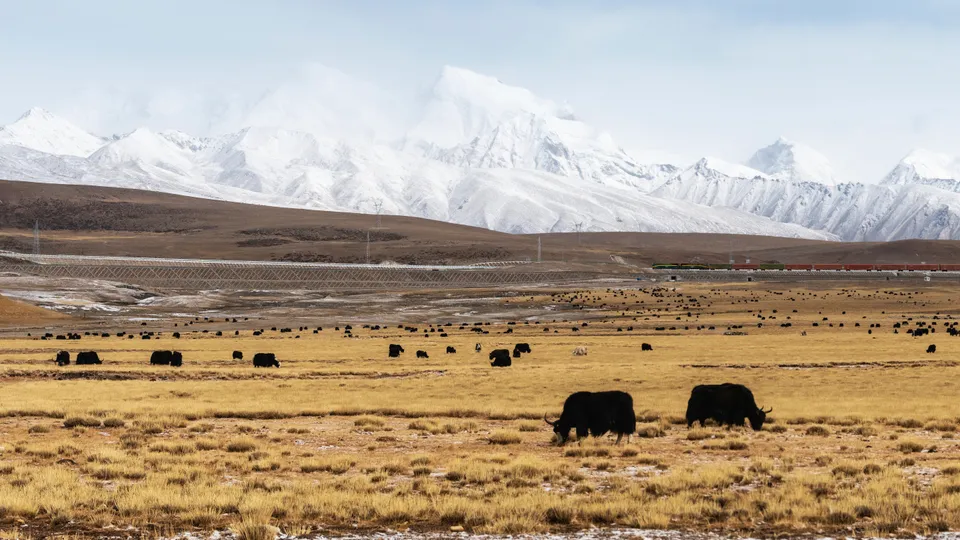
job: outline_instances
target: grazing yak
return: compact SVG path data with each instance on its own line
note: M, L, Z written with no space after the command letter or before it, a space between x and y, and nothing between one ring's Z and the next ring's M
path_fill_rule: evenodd
M419 358L429 358L428 354L426 351L422 350L418 350L417 352L416 350L416 357Z
M404 352L403 347L397 344L389 344L389 357L394 358L399 357L400 354Z
M653 349L652 345L648 343L642 343L641 346L641 351L652 351Z
M587 354L587 347L585 346L577 346L573 351L573 355L576 356L586 356Z
M636 430L636 418L633 406L633 400L631 394L621 391L605 391L603 392L577 392L571 395L565 400L562 413L558 420L551 422L544 415L544 420L553 427L557 443L562 445L568 440L570 430L575 429L578 440L584 438L589 434L598 437L610 432L617 434L616 444L620 443L623 435L631 436Z
M739 384L726 383L714 385L698 385L692 390L686 413L687 426L691 427L694 422L699 422L702 427L707 419L712 419L721 425L743 426L748 418L753 430L759 431L772 408L766 411L756 405L752 392L746 386Z
M232 359L241 360L243 359L243 355L242 351L233 351L232 355Z
M59 351L56 356L56 365L61 366L69 365L70 361L70 353L67 351Z
M514 353L515 357L519 357L518 353L531 353L532 351L528 343L517 343L514 348Z
M280 367L279 361L277 361L274 353L256 353L253 358L253 367Z
M446 353L449 354L454 354L456 353L456 349L455 348L451 346L447 346L446 349Z
M172 351L166 350L161 351L155 351L151 354L150 363L152 365L170 365L173 355Z
M510 351L507 349L497 349L490 352L489 357L491 361L491 367L509 367L513 364L510 358Z
M85 351L77 353L76 360L76 365L86 365L103 364L98 355L95 351Z
M930 344L926 350L926 353L935 353L936 351L936 346L935 344Z

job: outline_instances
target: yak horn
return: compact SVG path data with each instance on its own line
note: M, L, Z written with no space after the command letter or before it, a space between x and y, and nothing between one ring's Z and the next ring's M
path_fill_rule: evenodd
M556 421L552 422L547 419L547 414L545 413L544 417L544 421L549 425L553 426L557 423L555 422Z
M765 412L763 413L768 414L773 411L772 407L768 410L763 410L761 407L761 412Z

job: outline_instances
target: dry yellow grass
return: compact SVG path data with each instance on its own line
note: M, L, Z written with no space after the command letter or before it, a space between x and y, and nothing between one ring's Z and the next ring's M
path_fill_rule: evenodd
M781 287L683 285L679 292L596 291L508 300L556 306L539 324L490 324L487 336L447 326L448 338L392 328L374 332L354 324L352 340L329 328L320 333L213 336L201 333L150 340L86 337L79 342L1 339L0 429L6 434L0 459L0 494L5 518L54 529L93 531L130 523L148 535L187 529L229 528L246 539L282 531L341 530L410 527L429 530L461 525L470 531L516 533L611 525L757 532L898 534L960 528L960 449L954 438L960 413L956 399L960 343L944 332L957 292L947 289L901 290ZM623 389L632 393L640 422L634 441L614 448L610 439L586 440L558 449L541 417L558 414L564 398L575 390ZM761 432L713 427L687 429L682 418L690 388L696 384L727 381L748 384L762 406L773 406L772 421ZM506 369L490 369L487 350L528 341L534 350ZM53 354L59 349L100 351L103 366L55 368ZM229 358L232 350L276 352L282 369L257 369ZM180 369L147 365L150 351L161 348L182 350L186 364ZM912 318L938 330L919 339L893 332L893 324ZM399 360L385 357L388 342L402 343L407 351ZM55 380L51 374L88 374L95 379ZM570 355L577 345L588 346L588 357ZM416 349L429 350L430 360L414 360ZM937 343L937 354L923 353L928 343ZM653 344L653 352L639 352L642 341ZM448 343L462 352L444 356ZM748 335L722 335L728 327Z

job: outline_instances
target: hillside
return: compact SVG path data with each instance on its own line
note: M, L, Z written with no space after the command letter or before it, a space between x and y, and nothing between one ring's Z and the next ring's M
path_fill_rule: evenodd
M543 261L597 265L608 271L634 271L612 257L620 257L629 265L643 265L658 261L682 261L725 262L732 251L738 261L748 256L757 261L804 262L960 262L960 242L915 240L886 243L844 243L747 235L640 233L582 233L558 233L539 235L517 235L412 217L382 216L380 229L375 228L377 216L243 204L128 189L0 181L0 249L32 251L34 222L40 221L42 253L229 259L365 263L368 231L371 262L455 264L487 261L536 259L537 237L541 240Z

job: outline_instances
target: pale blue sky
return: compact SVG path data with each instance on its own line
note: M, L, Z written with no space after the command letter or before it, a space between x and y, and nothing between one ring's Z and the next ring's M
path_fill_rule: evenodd
M660 149L690 159L707 154L738 162L780 135L804 142L827 155L845 180L877 180L914 146L960 155L960 1L936 0L699 0L558 2L532 1L457 2L439 1L290 1L146 0L22 1L0 0L0 124L10 122L31 106L44 106L102 133L134 128L123 113L158 95L235 93L252 96L281 81L305 62L324 63L406 98L428 87L444 64L466 67L571 105L581 118L608 131L628 150ZM163 102L176 109L176 98Z

